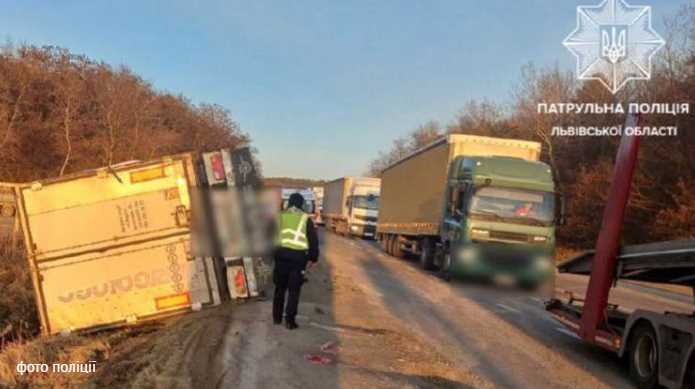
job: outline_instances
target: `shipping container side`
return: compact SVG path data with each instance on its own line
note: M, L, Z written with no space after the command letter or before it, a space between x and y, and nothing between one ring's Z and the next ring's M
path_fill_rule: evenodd
M350 182L350 180L346 178L341 178L327 183L324 188L324 198L323 211L324 215L331 217L341 217L345 215L345 189Z
M73 179L35 183L21 187L20 192L24 207L23 216L26 220L30 255L35 256L38 261L54 259L92 250L99 250L114 244L122 245L169 235L187 232L189 228L190 202L189 186L195 185L190 175L192 163L189 156L176 159L168 159L158 164L137 165L120 169L110 173L105 170L95 171L90 175L83 175Z
M444 200L450 151L448 142L441 142L435 146L416 154L384 171L382 177L378 232L385 233L435 235L438 231Z
M196 304L203 306L215 303L209 265L205 260L191 257L189 235L175 237L109 250L103 253L92 253L39 264L40 284L44 296L43 305L46 315L46 332L53 333L89 328L95 325L106 325L132 321L190 307Z
M498 156L519 158L531 161L538 161L540 157L541 145L537 142L454 134L429 145L392 165L383 172L378 232L409 235L438 235L444 207L448 173L450 162L459 156Z
M43 332L52 333L97 328L157 317L219 303L220 297L212 262L206 258L193 258L190 253L190 198L189 187L197 184L191 155L181 155L150 162L93 171L21 186L17 191L20 221L26 244L27 255Z

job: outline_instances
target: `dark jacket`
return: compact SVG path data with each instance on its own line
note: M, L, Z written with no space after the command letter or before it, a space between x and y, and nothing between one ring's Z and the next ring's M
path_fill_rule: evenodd
M276 261L291 261L302 267L306 265L307 261L317 262L319 255L319 243L316 228L311 219L307 219L306 229L308 244L308 250L295 250L283 247L276 247L274 255Z

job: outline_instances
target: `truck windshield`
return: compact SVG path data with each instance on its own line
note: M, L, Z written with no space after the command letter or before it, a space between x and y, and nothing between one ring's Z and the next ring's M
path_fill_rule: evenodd
M543 226L552 225L554 218L554 193L519 189L488 187L479 188L471 200L469 211L471 217L488 220L510 221Z
M378 210L379 204L379 197L372 195L360 195L356 196L353 196L352 201L353 208L365 209L372 210Z

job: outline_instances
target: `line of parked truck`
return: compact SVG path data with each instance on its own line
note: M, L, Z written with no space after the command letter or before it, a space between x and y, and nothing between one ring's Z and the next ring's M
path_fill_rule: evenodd
M552 169L540 160L541 144L534 142L456 134L445 137L393 163L384 170L381 179L346 177L329 182L324 187L323 217L327 230L342 234L376 239L387 253L400 258L408 254L419 257L421 266L427 270L438 269L445 277L460 276L493 279L498 282L514 284L533 289L552 276L556 225L563 221L561 198L556 194Z
M338 233L374 237L388 254L399 258L409 254L418 256L422 267L427 270L438 269L444 277L458 276L490 279L533 289L554 275L555 228L564 223L564 199L557 191L552 168L540 161L541 145L535 142L463 135L449 135L393 163L382 171L380 185L376 179L345 178L329 182L326 187L329 214L325 215L327 229ZM640 309L629 311L608 302L610 289L620 279L691 287L695 296L695 239L620 247L620 233L638 153L639 137L624 136L619 150L610 193L596 249L585 252L559 265L559 272L590 275L586 297L555 295L546 302L546 309L580 338L627 359L630 375L637 387L695 388L695 313L656 312ZM631 114L625 127L638 126L638 118ZM370 214L360 210L367 192ZM374 185L368 193L363 187L365 182ZM363 220L373 223L368 229Z

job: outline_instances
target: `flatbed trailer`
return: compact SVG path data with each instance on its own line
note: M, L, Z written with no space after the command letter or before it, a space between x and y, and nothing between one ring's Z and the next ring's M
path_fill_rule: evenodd
M609 292L616 280L622 279L692 287L695 295L695 239L621 247L619 243L624 216L639 148L639 137L632 135L624 135L619 148L607 205L604 212L601 229L595 250L585 252L559 265L558 270L562 273L591 275L585 298L578 298L572 295L553 298L546 303L546 309L558 320L583 340L627 358L631 377L638 388L654 388L660 385L671 389L682 388L695 388L695 313L657 312L641 309L630 312L608 302ZM640 117L636 115L629 115L625 127L639 126Z

